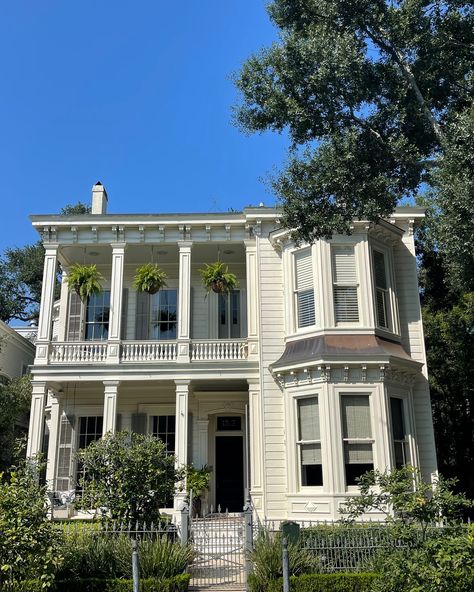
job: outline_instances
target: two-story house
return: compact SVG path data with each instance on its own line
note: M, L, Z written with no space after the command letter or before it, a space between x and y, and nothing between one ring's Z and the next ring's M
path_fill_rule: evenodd
M418 208L399 208L389 220L378 223L354 222L353 234L296 247L280 223L277 208L249 207L240 212L196 214L107 214L107 193L99 183L93 189L92 214L78 216L38 215L30 216L46 248L42 302L33 370L33 395L28 450L30 456L41 450L45 428L48 432L47 481L56 493L75 489L77 474L74 451L106 433L124 428L161 437L180 464L209 465L214 469L207 505L240 512L248 492L258 514L271 518L334 519L344 498L356 490L356 477L374 467L382 470L410 463L420 467L427 478L437 471L412 228L424 213ZM95 263L106 280L103 292L83 302L68 289L65 279L71 264ZM227 295L206 294L198 269L220 259L238 277L239 287ZM153 295L135 292L131 284L138 265L156 261L168 276L167 287ZM60 263L63 279L57 317L53 324L55 274ZM175 510L183 494L175 495Z

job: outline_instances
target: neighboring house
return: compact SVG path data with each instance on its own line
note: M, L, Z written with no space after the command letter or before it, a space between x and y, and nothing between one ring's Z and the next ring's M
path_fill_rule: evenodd
M35 355L35 347L32 340L34 340L35 328L27 327L23 327L19 329L10 327L2 321L0 321L0 382L4 382L10 379L24 375L29 371L29 366L33 363Z
M249 492L257 514L270 518L335 519L346 496L356 491L356 477L374 467L383 470L409 463L420 467L428 479L437 472L412 227L423 217L422 209L402 207L381 223L354 222L353 234L298 247L292 243L274 208L250 207L241 212L201 214L106 214L107 194L100 183L93 187L92 214L78 216L36 215L30 217L46 248L42 301L33 374L33 396L28 451L31 456L42 447L44 419L49 433L47 481L54 492L72 491L76 484L75 450L108 433L122 428L161 437L180 464L209 465L214 469L206 507L240 511ZM83 304L63 281L58 316L53 329L54 282L58 261L65 277L72 263L95 263L106 279L103 292ZM227 296L205 293L198 271L205 263L223 260L239 279L239 288ZM168 275L168 287L154 295L138 294L131 286L137 265L155 260ZM184 493L178 493L173 504L177 510Z

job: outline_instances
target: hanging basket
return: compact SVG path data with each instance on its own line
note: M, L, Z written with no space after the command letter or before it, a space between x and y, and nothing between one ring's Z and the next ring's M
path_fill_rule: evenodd
M140 292L145 292L152 295L157 293L161 288L166 287L166 280L167 276L165 272L161 270L157 264L149 263L137 268L133 283L133 287Z

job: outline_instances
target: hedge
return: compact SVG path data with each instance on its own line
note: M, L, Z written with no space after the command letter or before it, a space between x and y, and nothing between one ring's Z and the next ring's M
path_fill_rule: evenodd
M369 592L374 581L378 576L378 574L370 573L330 573L326 574L308 574L290 577L290 588L291 592ZM254 575L250 574L248 580L249 588L250 592L282 592L283 588L283 579L272 580L266 588L263 588Z
M50 592L133 592L133 584L132 580L120 579L109 579L90 578L86 579L57 581ZM140 584L140 588L141 592L185 592L189 586L190 574L180 574L173 577L161 580L157 579L141 579ZM13 587L5 588L9 592L44 592L41 587L41 582L33 580L15 584Z

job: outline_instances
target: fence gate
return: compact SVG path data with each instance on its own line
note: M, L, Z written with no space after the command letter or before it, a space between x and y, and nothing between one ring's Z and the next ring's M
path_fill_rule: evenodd
M191 579L190 584L191 588L244 589L246 585L245 560L246 538L246 520L245 515L216 514L205 518L196 518L191 521L189 541L194 548L195 556L190 568Z

